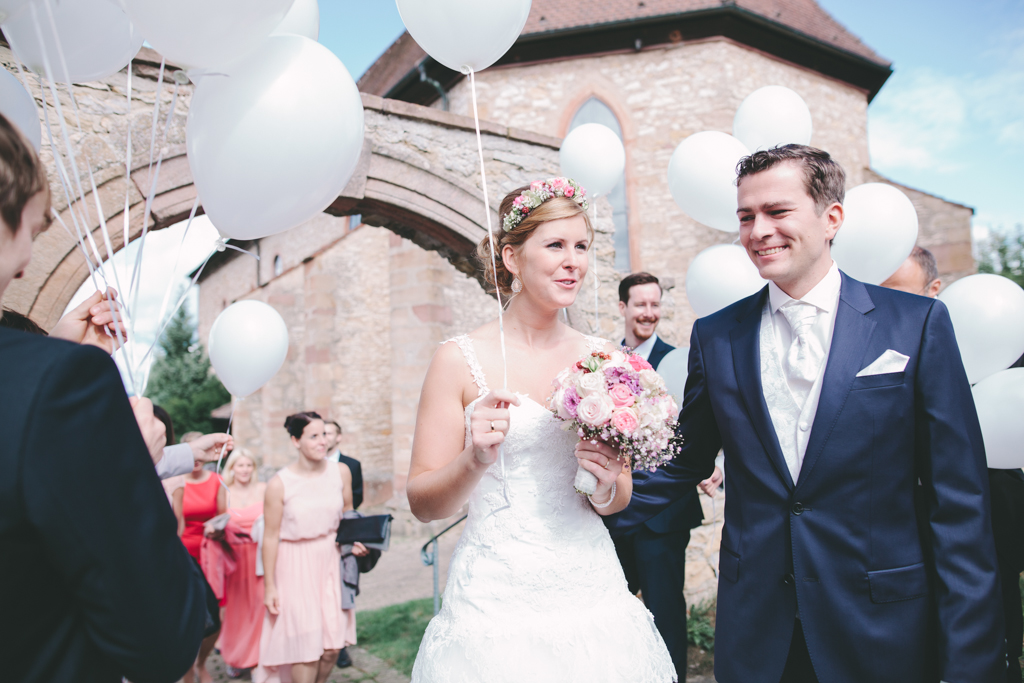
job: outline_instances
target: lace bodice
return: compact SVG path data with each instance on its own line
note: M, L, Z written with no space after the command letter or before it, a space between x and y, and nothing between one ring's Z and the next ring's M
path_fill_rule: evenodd
M531 681L609 683L627 680L645 683L665 683L675 679L672 662L651 617L642 604L629 593L608 532L587 499L574 491L576 435L539 402L523 395L521 405L510 407L510 427L504 446L504 475L500 460L489 467L469 498L468 523L453 555L441 613L432 620L420 649L412 676L413 683ZM466 445L470 443L469 421L478 402L489 390L470 337L451 339L462 351L478 389L478 397L466 407ZM599 349L608 342L588 336L588 348Z

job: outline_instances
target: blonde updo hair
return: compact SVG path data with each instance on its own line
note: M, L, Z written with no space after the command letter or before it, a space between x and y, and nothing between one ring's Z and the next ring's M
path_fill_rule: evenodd
M514 200L523 192L531 188L528 184L512 191L504 197L499 206L499 218L494 238L494 250L497 273L492 267L489 236L485 236L477 247L477 256L483 268L487 291L494 293L496 280L503 300L512 296L511 285L515 277L507 268L502 259L502 251L505 246L510 246L517 250L542 223L582 215L586 223L588 237L593 243L594 231L588 213L573 199L565 197L552 197L530 211L519 224L506 233L502 228L505 216L512 210Z
M256 475L255 469L259 467L259 463L250 451L244 448L237 448L230 453L225 463L222 475L222 479L227 486L233 485L234 481L234 473L233 469L238 460L243 457L248 459L254 464L254 471L253 476Z

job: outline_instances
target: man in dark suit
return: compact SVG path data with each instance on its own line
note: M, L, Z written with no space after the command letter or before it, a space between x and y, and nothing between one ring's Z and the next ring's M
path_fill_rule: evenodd
M691 337L688 381L677 434L685 439L680 456L654 473L637 473L631 504L611 523L617 532L635 527L660 512L712 472L716 453L723 447L728 471L717 612L715 676L722 683L936 683L980 683L1001 680L1006 671L1003 624L984 449L972 397L946 308L938 301L863 284L839 272L830 255L830 242L842 225L845 174L826 152L803 146L789 145L744 157L738 168L740 240L768 286L760 292L695 323Z
M4 681L33 682L119 683L123 676L135 681L175 681L191 666L199 647L206 616L203 581L176 535L176 524L153 466L165 443L164 429L146 399L135 399L133 410L111 356L97 348L0 328L0 354L4 367L0 382L0 554L0 595L6 627L0 645ZM49 226L50 204L45 170L31 148L4 117L0 116L0 297L11 280L20 277L31 257L32 240Z
M627 535L614 539L616 550L631 592L641 593L670 652L680 681L686 680L688 638L687 633L686 603L683 593L685 574L685 557L691 529L701 525L704 514L695 488L658 514L647 520ZM641 271L625 277L619 284L619 309L625 320L625 337L622 343L643 357L656 369L667 353L675 348L658 337L656 330L660 318L661 286L656 276Z
M326 422L325 427L328 445L328 459L334 462L340 462L345 464L349 467L352 477L353 507L358 510L363 501L363 478L361 472L361 465L358 460L341 453L338 447L342 433L340 425L335 421Z

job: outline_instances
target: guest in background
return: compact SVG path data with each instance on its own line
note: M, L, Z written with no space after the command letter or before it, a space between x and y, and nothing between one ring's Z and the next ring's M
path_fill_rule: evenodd
M327 462L324 420L315 412L304 412L287 417L285 426L298 453L298 461L279 471L268 484L265 498L263 556L266 612L261 635L259 664L253 673L253 683L282 681L281 668L289 666L293 683L324 683L333 668L340 649L356 643L355 610L342 610L341 597L340 549L334 539L344 511L352 509L351 473L346 465Z
M342 432L340 425L335 421L325 422L328 455L327 459L331 462L341 462L348 466L352 479L352 497L354 509L358 509L363 501L363 480L360 461L347 455L342 454L339 448Z
M172 493L173 505L176 515L180 509L179 525L182 542L196 565L200 567L200 549L204 535L206 522L227 510L227 497L219 475L204 469L204 463L197 460L192 471L184 477L183 485ZM212 599L211 614L216 616L214 624L208 631L199 650L194 671L189 671L183 679L185 683L194 683L197 670L200 683L212 683L212 677L206 669L206 660L214 648L221 626L219 615L219 604L207 580L208 602ZM182 436L182 442L187 443L202 436L199 432L189 432Z
M228 458L224 468L224 481L228 488L228 509L232 523L239 533L228 537L242 542L231 544L235 561L235 570L225 576L225 603L222 628L218 646L230 673L238 674L242 670L256 667L264 609L264 592L263 577L256 576L256 560L257 544L251 537L253 523L262 515L266 485L256 479L257 462L248 449L235 449Z
M939 276L936 259L930 251L920 246L915 246L911 254L894 274L881 284L882 287L933 298L937 297L942 284Z
M1024 614L1022 608L1019 576L1024 569L1024 473L1020 470L1002 470L989 468L988 473L991 502L992 525L1001 583L1007 647L1007 668L1005 681L1016 683L1021 682L1021 669L1019 660L1024 642ZM896 272L881 285L885 287L932 298L936 298L941 287L936 260L930 251L916 245L911 254Z
M325 422L328 455L327 459L331 462L341 462L348 466L351 474L352 484L352 501L353 509L358 509L363 501L363 479L361 471L361 463L356 459L341 453L339 446L342 434L341 425L335 421ZM340 668L346 668L352 666L352 660L346 649L342 648L339 652L335 665Z
M691 529L702 525L703 513L696 488L630 534L613 540L631 593L640 592L671 655L679 681L685 681L688 644L686 606L683 590L685 577L685 557ZM658 278L650 273L640 272L626 276L619 284L619 309L625 320L625 335L622 343L649 362L655 370L666 355L675 348L658 337L656 329L660 320L662 290Z

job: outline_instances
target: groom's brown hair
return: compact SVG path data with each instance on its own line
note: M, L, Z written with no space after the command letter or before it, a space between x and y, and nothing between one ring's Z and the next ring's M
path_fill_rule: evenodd
M813 201L819 217L833 203L843 204L845 194L845 170L825 151L805 145L790 144L756 152L742 158L737 165L737 187L744 177L768 170L781 163L791 161L797 163L804 172L806 191Z

